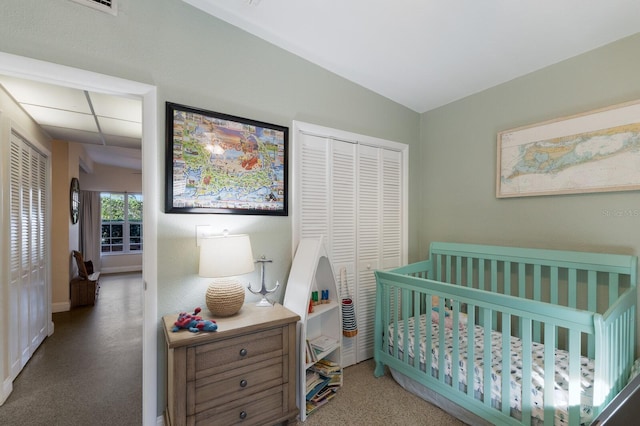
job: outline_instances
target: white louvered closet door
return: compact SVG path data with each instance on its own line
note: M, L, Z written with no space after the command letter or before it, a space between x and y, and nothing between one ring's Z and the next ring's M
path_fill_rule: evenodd
M374 270L401 266L406 244L403 235L403 220L406 208L403 204L403 153L400 151L327 137L297 132L295 136L298 150L296 157L298 186L297 193L299 218L294 222L299 238L323 236L336 276L336 281L340 289L340 272L343 267L346 271L347 283L354 302L359 333L353 338L342 338L342 355L343 367L371 358L373 354L373 330L376 287ZM343 287L339 298L347 296L347 289Z
M358 277L356 312L359 330L356 358L357 362L373 357L376 284L374 273L375 269L386 269L401 266L402 252L402 195L401 152L359 144L358 163L358 198L357 255Z
M47 297L46 255L47 177L47 158L36 150L17 134L12 131L10 148L10 239L9 334L9 348L12 378L18 374L46 336L48 304Z

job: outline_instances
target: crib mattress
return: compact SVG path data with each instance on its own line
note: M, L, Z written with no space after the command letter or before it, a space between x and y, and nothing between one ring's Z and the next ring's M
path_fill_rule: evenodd
M555 414L555 425L568 424L568 377L569 357L567 351L555 349L555 384L554 388ZM540 420L544 418L543 388L544 384L544 345L532 341L533 364L532 369L531 403L532 418ZM522 341L511 335L510 386L510 404L512 411L521 412L522 366ZM585 357L581 357L581 424L589 424L593 417L592 396L593 391L594 369L593 361ZM496 401L501 401L502 373L501 353L502 343L501 332L491 331L492 351L491 398ZM484 329L480 326L475 326L474 339L474 392L478 395L484 395L484 377L483 373L484 363ZM461 388L466 389L468 361L467 359L468 331L463 319L459 328L459 368L458 375ZM445 336L445 376L450 379L452 375L453 329L446 324L444 332ZM438 354L439 324L435 321L431 321L432 351L431 368L436 376L438 373ZM420 352L419 357L421 368L425 371L426 355L426 315L421 315L420 320ZM409 357L414 358L414 317L408 320L409 330ZM404 322L398 322L398 344L400 354L404 345ZM394 327L392 323L389 327L389 351L393 354L393 339Z

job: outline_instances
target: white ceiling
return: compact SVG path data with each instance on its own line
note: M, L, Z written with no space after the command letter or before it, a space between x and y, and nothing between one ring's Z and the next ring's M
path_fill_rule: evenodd
M636 33L640 30L640 0L182 0L187 3L420 113L424 112Z
M142 105L141 100L92 92L0 75L0 84L40 126L51 138L84 144L86 151L94 162L108 165L140 170L141 164Z

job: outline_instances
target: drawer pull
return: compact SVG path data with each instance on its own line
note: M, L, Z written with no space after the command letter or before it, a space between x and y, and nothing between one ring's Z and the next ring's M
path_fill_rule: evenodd
M247 349L243 348L242 348L239 353L242 357L246 356L248 352Z
M247 386L247 380L243 379L240 382L240 387L244 388L245 387Z
M239 415L239 418L242 419L246 419L247 415L246 411L241 411Z

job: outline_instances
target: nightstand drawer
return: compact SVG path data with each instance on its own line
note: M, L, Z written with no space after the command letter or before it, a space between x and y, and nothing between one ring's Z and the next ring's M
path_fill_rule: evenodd
M194 406L188 408L189 414L193 414L237 400L264 390L277 387L287 381L286 366L289 358L279 357L260 362L237 369L231 370L221 374L206 377L195 381L188 384L188 392L193 391L195 395L194 400Z
M220 373L277 356L281 356L285 353L284 348L282 327L277 328L211 343L196 346L188 349L187 358L187 363L194 366L193 370L189 369L188 374L193 372L193 376L188 375L187 380L193 380Z
M288 396L287 386L279 386L275 388L266 390L212 409L204 411L195 415L195 424L199 426L205 425L218 426L237 424L241 423L243 426L256 425L262 425L268 423L270 419L277 419L288 414L290 408L287 404Z

